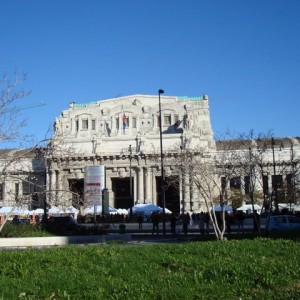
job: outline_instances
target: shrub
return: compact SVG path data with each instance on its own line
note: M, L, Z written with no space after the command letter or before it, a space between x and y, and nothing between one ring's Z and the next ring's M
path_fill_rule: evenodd
M6 238L19 237L35 237L50 236L53 234L51 234L44 229L43 226L39 225L18 225L7 223L5 225L0 233L0 237Z

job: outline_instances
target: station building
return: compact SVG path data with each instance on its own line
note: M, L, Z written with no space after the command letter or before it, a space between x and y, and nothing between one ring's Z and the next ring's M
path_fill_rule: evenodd
M4 150L0 153L0 163L2 171L0 186L0 206L10 206L26 197L28 198L28 208L42 207L45 199L49 204L63 207L84 205L84 179L86 166L105 165L105 187L108 191L110 206L117 208L129 208L138 203L151 203L162 206L161 181L161 156L163 160L165 182L177 182L165 188L165 207L176 213L206 211L205 203L189 177L184 175L173 162L173 158L185 150L188 142L189 149L196 149L200 146L215 155L227 149L226 144L230 141L215 141L210 118L209 99L207 95L196 97L154 95L133 95L86 103L71 103L54 121L54 134L47 148L30 149ZM271 194L275 182L281 184L285 183L295 186L299 171L300 147L300 138L270 139L266 153L266 160L262 168L262 187L264 195ZM242 193L247 194L247 178L232 178L227 189L232 187L243 189ZM7 162L12 155L20 157L8 166ZM293 202L299 202L298 195L294 194ZM47 191L42 198L42 189ZM162 118L160 127L160 110ZM32 198L37 195L37 199Z
M58 191L57 195L60 201L65 197L63 201L70 202L70 195L61 191L71 190L73 198L83 194L85 166L98 165L105 165L106 179L105 186L109 192L109 202L111 206L118 208L129 208L138 203L150 203L161 205L161 160L160 141L162 140L165 179L171 178L182 182L180 172L168 164L169 157L183 150L188 139L190 148L200 144L214 151L216 147L210 120L208 96L192 97L153 96L149 95L134 95L82 104L70 103L68 109L63 111L55 122L55 135L52 142L56 149L63 148L63 157L57 152L49 162L48 177L49 188ZM165 206L171 210L179 213L184 205L186 210L201 210L203 203L186 177L185 182L186 187L184 196L181 190L169 187L165 192ZM161 109L162 121L161 125L162 139L160 139L160 117L159 103L161 103ZM179 182L177 186L182 186Z

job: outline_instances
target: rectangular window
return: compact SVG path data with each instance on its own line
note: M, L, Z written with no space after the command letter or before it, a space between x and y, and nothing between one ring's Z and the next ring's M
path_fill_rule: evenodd
M225 177L221 177L221 184L223 194L226 188L226 178Z
M17 200L19 195L19 183L15 183L15 200Z
M132 120L132 128L137 128L137 121L136 117L133 117Z
M30 187L31 183L30 182L26 182L24 181L22 185L22 194L25 195L29 195L30 193Z
M245 194L248 195L250 194L250 176L246 176L244 177L245 187Z
M164 117L164 125L166 126L170 126L171 124L171 115L169 114L165 114Z
M283 178L282 175L272 175L272 186L273 188L282 186L283 182Z
M287 174L286 177L287 186L290 187L294 186L293 185L293 174Z
M268 177L267 175L263 175L263 192L265 195L268 194L269 190L269 184Z
M180 115L176 114L174 116L174 125L177 126L179 125L179 116Z
M119 129L119 118L117 118L116 121L116 128Z
M82 122L82 130L88 130L88 120L87 119L83 119Z
M95 130L96 130L96 120L92 120L92 128L90 129Z
M75 130L78 131L79 129L79 122L77 119L75 122Z
M239 189L241 188L241 182L239 177L234 177L230 179L230 188Z

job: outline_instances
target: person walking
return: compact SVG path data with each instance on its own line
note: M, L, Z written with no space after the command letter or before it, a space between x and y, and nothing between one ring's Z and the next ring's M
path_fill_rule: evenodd
M139 231L141 231L143 226L143 215L141 214L139 214L137 218L138 223L139 227Z
M201 212L199 216L199 224L200 234L205 234L205 216L204 212Z
M183 232L186 236L188 232L188 226L190 222L190 215L187 213L183 215Z
M238 233L244 233L244 225L245 215L243 211L237 211L236 216L236 218L238 226Z
M159 213L157 212L153 212L151 215L151 219L153 227L152 232L153 235L156 231L156 234L159 234Z
M175 235L176 233L176 225L177 219L174 213L172 213L170 217L170 224L171 230L171 234Z

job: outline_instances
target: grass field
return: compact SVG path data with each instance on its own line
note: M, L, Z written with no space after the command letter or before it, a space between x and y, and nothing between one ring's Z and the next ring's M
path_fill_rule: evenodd
M120 244L57 247L38 250L34 249L18 250L2 250L0 257L1 270L0 275L0 299L134 299L300 299L300 248L298 242L288 240L257 239L253 240L243 240L198 242L183 244L138 245Z

